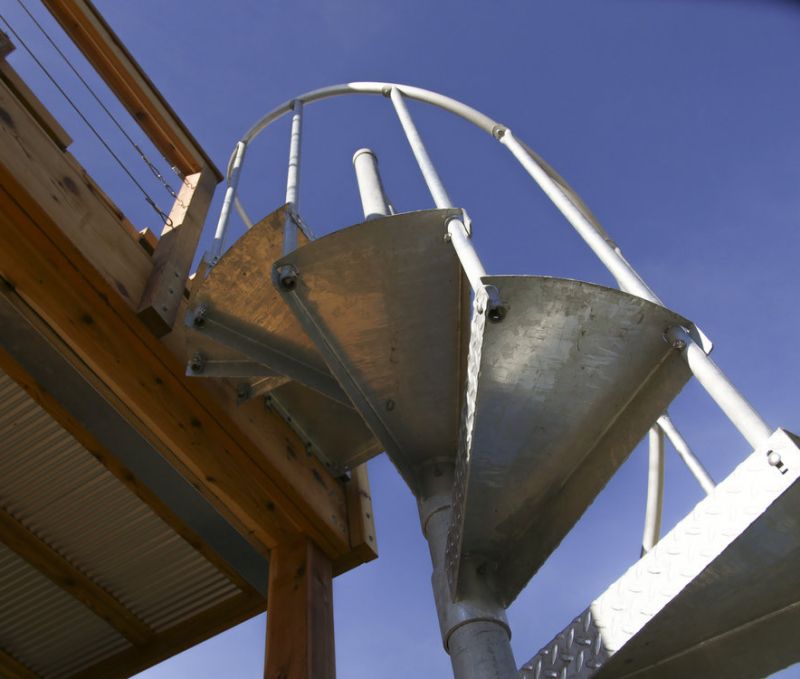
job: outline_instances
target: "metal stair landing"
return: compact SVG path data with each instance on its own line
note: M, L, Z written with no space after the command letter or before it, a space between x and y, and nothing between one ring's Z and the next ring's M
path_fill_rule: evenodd
M762 677L800 660L800 567L800 439L780 428L650 551L520 670L519 679L557 679L622 678L672 679L676 677L725 677L731 679Z
M690 376L687 365L664 339L665 329L677 325L689 326L689 322L665 308L620 291L572 280L530 276L484 276L483 284L496 287L508 311L502 323L486 322L486 314L473 313L464 426L457 467L453 517L448 540L449 579L456 600L465 589L473 565L494 574L494 585L503 605L507 607L564 537ZM477 309L485 304L485 292L479 289L475 302Z
M417 487L419 469L434 460L454 460L457 447L469 314L468 286L452 246L445 240L447 219L461 211L446 209L406 213L367 221L324 237L300 248L275 263L276 284L308 334L316 343L335 376L413 490ZM292 277L289 287L280 282L277 271Z
M193 288L187 320L187 374L198 377L229 378L236 384L241 398L266 397L268 405L281 413L318 455L336 471L348 469L378 454L381 447L330 373L324 360L273 286L271 279L271 265L281 254L285 222L292 218L288 206L283 206L256 224L237 241ZM298 244L309 243L307 235L298 228Z

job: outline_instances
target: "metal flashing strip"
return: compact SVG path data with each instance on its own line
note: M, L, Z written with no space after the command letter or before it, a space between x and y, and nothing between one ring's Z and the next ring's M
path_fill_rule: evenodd
M199 492L170 465L153 446L64 359L53 345L17 311L5 292L0 298L0 346L10 354L40 386L55 398L71 416L133 473L137 480L151 491L177 516L221 557L236 572L264 597L267 593L268 564L265 557L260 554L201 496Z

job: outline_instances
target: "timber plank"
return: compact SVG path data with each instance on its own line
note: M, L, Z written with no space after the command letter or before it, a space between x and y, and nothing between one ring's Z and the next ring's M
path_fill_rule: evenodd
M78 169L70 154L63 153L9 89L5 81L0 81L0 165L26 189L53 221L122 297L131 305L138 305L144 290L144 285L153 267L150 257L130 236L127 221L119 212L115 213L104 200L99 200L96 188Z
M314 544L307 540L301 540L274 548L270 558L265 679L335 679L332 571L331 563Z
M335 561L333 565L335 575L348 571L363 563L371 561L378 557L378 551L371 495L368 474L367 463L363 463L352 470L351 477L345 484L345 490L350 541L350 551Z
M0 77L17 97L24 104L31 114L59 148L64 151L71 145L73 140L6 60L0 60Z
M0 508L0 541L57 585L70 594L104 620L135 645L141 645L152 639L154 635L153 630L126 608L110 594L30 531L13 516Z
M207 167L200 172L187 176L180 189L176 200L152 255L153 269L148 279L139 308L139 315L157 336L163 336L171 330L177 318L187 279L217 183L216 177Z
M6 190L0 197L0 272L110 390L118 407L131 411L131 420L232 522L262 550L271 548L295 532L307 533L335 558L350 548L338 529L331 531L332 508L317 508L317 515L307 515L288 498L285 489L294 487L291 480L279 476L265 453L283 451L283 442L274 431L261 431L259 447L240 434L232 421L209 396L189 383L180 365L164 346L149 334L132 312L92 269L28 195L15 186L13 178L0 171L0 182L26 203L24 210Z

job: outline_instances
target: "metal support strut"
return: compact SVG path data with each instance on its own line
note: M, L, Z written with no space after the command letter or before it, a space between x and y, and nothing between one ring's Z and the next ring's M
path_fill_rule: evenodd
M454 479L454 464L450 462L434 463L421 472L421 492L418 498L418 506L422 531L427 539L433 565L432 584L444 647L450 656L455 679L510 679L516 676L516 665L510 643L511 633L504 610L493 593L489 574L478 569L471 569L470 585L465 596L457 602L453 601L448 583L445 554L451 511L451 491Z

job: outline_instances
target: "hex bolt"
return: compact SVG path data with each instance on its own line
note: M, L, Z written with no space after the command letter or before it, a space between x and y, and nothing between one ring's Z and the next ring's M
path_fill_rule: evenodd
M774 451L770 450L767 454L767 460L769 464L779 470L784 475L788 470L785 466L783 462L780 454Z
M199 304L196 308L194 314L193 321L193 325L198 328L202 328L205 324L205 320L208 310L207 305L203 304Z
M680 351L686 348L686 341L677 338L671 341L669 339L667 335L665 335L665 340L675 349Z
M296 287L298 275L297 269L291 265L284 265L276 269L276 272L279 284L281 288L287 291L293 291Z
M189 367L192 372L197 374L201 374L204 370L205 364L205 358L202 354L198 352L193 355L190 362Z
M487 316L490 322L495 323L500 323L506 316L508 311L506 306L502 304L497 304L489 307Z

